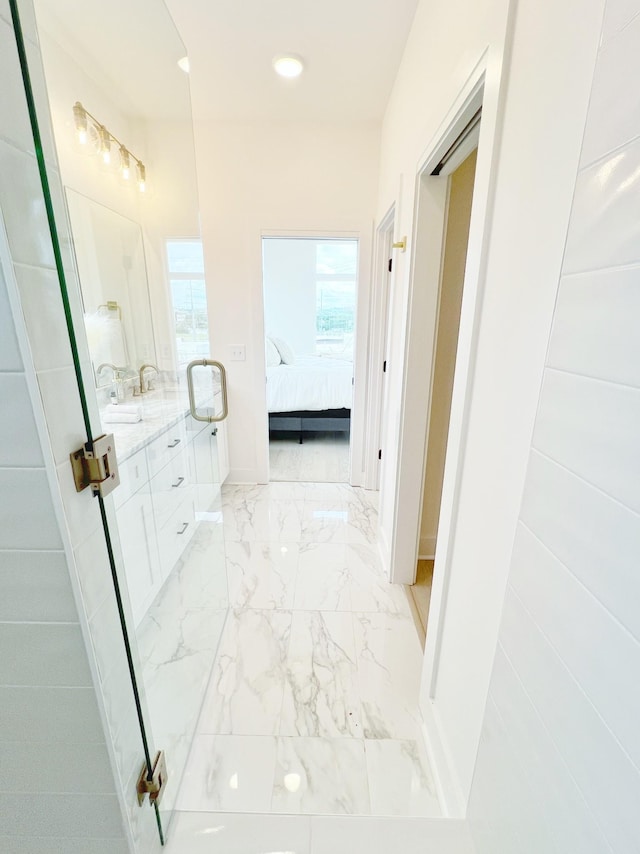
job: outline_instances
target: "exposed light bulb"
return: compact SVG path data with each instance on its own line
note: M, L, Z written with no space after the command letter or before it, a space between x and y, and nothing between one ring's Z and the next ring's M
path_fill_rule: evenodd
M111 138L109 133L105 126L100 126L99 130L100 152L102 155L103 161L107 166L111 160L111 155L110 151L111 145Z
M177 61L177 64L182 71L188 74L190 71L190 64L188 56L185 56Z
M144 165L141 161L137 161L136 167L137 175L138 187L141 192L145 192L146 188L146 170Z
M304 68L304 63L301 57L294 54L277 55L273 61L273 66L276 73L283 77L291 79L299 76L302 72Z
M130 155L128 150L124 146L120 146L120 166L123 179L128 180L130 177Z
M75 126L78 134L78 141L82 144L86 144L88 137L88 124L86 112L80 102L76 102L74 105L73 110Z

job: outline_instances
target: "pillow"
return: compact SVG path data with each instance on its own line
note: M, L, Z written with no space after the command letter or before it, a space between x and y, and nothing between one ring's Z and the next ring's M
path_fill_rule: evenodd
M272 338L273 342L278 350L283 364L288 365L295 365L295 354L292 347L282 339L278 338Z
M269 367L274 367L280 365L281 361L280 352L274 343L270 338L266 338L265 344L266 366Z

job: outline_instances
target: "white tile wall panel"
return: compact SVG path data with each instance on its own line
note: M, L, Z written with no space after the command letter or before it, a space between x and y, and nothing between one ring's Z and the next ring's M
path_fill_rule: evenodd
M640 110L640 92L636 82L640 77L640 15L637 0L632 0L636 15L625 27L610 38L606 46L600 51L596 67L590 101L589 114L586 126L580 165L585 166L639 136L638 117Z
M93 793L97 795L113 792L113 778L105 744L86 744L78 743L73 745L62 743L49 745L44 749L42 744L22 741L15 743L0 742L0 791L46 794L50 792L67 793Z
M17 86L0 86L0 114L11 117L11 121L3 123L0 132L0 136L22 150L29 150L32 145L32 136L28 113L23 91ZM19 68L19 63L15 38L12 26L7 20L0 20L0 77L3 81L10 80ZM10 17L7 11L7 18Z
M26 379L24 373L0 373L0 397L5 415L0 420L0 467L41 467L44 463ZM11 413L11 417L6 417L7 408Z
M640 519L636 514L594 487L590 486L567 470L534 451L531 456L521 512L521 519L571 571L636 638L640 641L640 573L638 569L638 556L640 552Z
M84 686L91 685L92 681L83 640L79 625L59 623L0 623L0 649L4 650L0 662L0 685L51 685Z
M620 32L631 23L631 22L640 12L640 5L639 0L608 0L605 9L601 41L602 48L606 47L609 40Z
M520 801L515 807L515 814L502 816L503 821L521 824L536 823L545 824L549 833L549 843L538 850L547 852L556 850L565 854L602 854L610 849L576 783L531 700L504 653L499 646L494 666L493 692L489 705L493 705L495 715L500 707L504 727L502 737L510 742L511 758L528 778L533 797ZM486 763L495 769L493 747L483 737L478 758L478 775L485 780L487 775L481 770ZM498 765L507 786L511 786L510 759ZM503 801L494 801L502 806Z
M0 469L0 549L34 549L38 550L61 549L62 543L54 510L45 469Z
M0 200L11 200L11 204L3 204L2 211L13 261L20 263L48 267L54 267L54 258L37 164L34 156L18 149L0 139Z
M578 786L601 831L614 851L629 852L640 850L640 824L637 820L637 805L640 801L640 774L575 680L533 621L513 591L509 588L505 601L501 631L501 645L508 650L511 663L529 695L534 698L537 711Z
M43 370L38 372L38 382L45 412L47 413L47 427L56 465L69 461L69 451L83 446L86 440L86 435L74 367L68 367L52 370ZM66 330L62 333L68 339Z
M31 794L11 793L0 793L0 826L6 836L47 836L53 839L57 837L73 837L85 839L95 836L119 840L122 836L121 816L116 796L103 794L98 797L94 794L41 794L35 797Z
M575 190L574 202L568 231L563 270L565 274L640 263L640 219L638 215L638 199L640 192L640 171L637 166L640 159L640 138L608 155L579 173Z
M23 370L23 365L13 323L3 270L0 264L0 371L19 371Z
M68 367L72 366L72 357L63 310L59 283L56 270L17 264L14 269L20 293L20 299L29 337L31 352L36 371Z
M12 837L0 836L0 850L5 854L131 854L125 840L109 839L85 838L81 839L41 837Z
M0 718L2 722L1 739L9 742L30 741L41 746L56 743L103 743L105 736L101 723L94 687L28 686L0 686Z
M43 551L0 551L0 589L2 593L0 600L0 621L51 622L72 622L77 620L77 611L73 596L66 557L63 552Z
M640 513L640 478L632 475L640 473L640 443L638 439L638 426L640 422L640 390L548 369L545 373L533 439L533 447L558 462L633 510Z
M640 768L640 680L629 679L631 673L640 674L640 644L530 531L520 524L515 542L510 583L518 596L534 615L538 626L634 763Z
M640 388L640 335L638 331L638 319L640 315L640 266L615 270L597 271L563 278L559 291L547 361L550 367Z

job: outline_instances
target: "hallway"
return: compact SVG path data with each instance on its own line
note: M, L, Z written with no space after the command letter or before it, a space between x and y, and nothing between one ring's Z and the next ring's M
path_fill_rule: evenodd
M422 654L404 590L386 583L375 547L377 512L373 502L378 495L343 484L273 483L263 486L223 486L223 510L230 609L177 802L178 811L331 814L437 817L441 814L421 736L418 694Z

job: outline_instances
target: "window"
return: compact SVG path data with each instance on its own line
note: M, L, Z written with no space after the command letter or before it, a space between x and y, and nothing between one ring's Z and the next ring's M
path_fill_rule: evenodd
M316 244L316 351L318 355L338 356L353 359L353 336L355 324L355 296L358 246L357 241L347 240L332 240Z
M209 339L207 304L202 245L201 240L169 240L167 244L167 251L174 330L177 354L178 369L184 369L188 363L194 359L207 356L210 348Z

